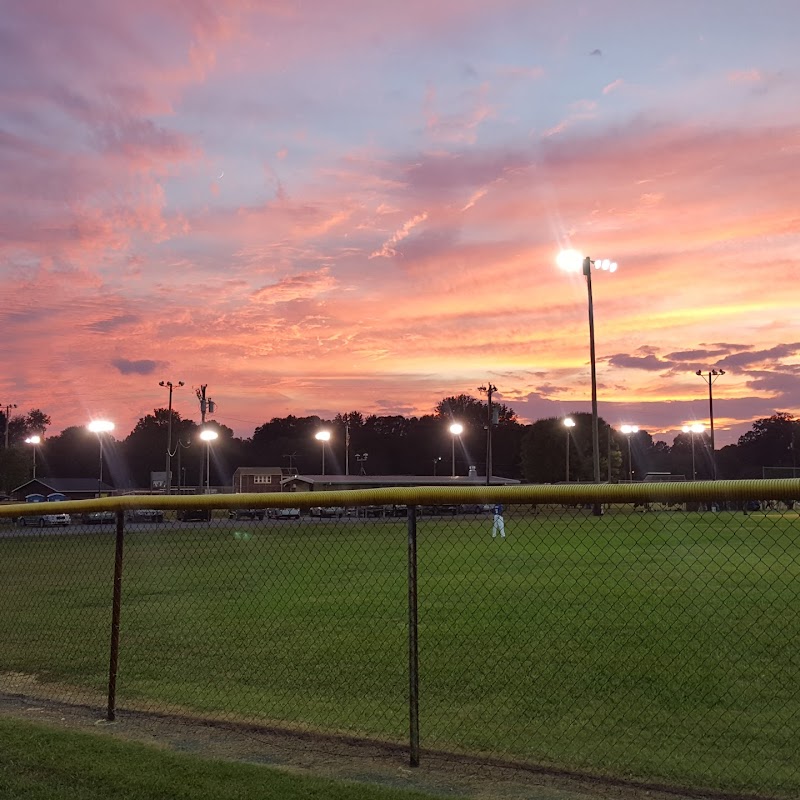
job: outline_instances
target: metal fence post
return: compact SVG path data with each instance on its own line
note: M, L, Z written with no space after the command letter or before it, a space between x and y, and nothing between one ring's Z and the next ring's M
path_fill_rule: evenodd
M107 720L112 723L115 719L116 699L116 688L119 654L122 579L124 544L124 511L118 510L116 514L116 538L113 595L112 608L112 618L108 694Z
M410 735L410 767L419 767L419 678L418 633L417 580L417 506L409 506L407 512L408 544L408 623L409 639L408 643L409 667L409 713Z

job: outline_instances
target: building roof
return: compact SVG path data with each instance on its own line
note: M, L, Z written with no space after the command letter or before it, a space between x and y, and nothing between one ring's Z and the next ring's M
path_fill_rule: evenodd
M65 494L76 493L95 493L99 491L104 493L113 491L113 487L95 478L65 478L37 477L26 482L14 489L12 493L16 495L25 492L30 488L41 486L55 492L60 492Z
M285 484L295 480L313 485L325 485L331 488L368 488L406 486L483 486L487 485L486 476L425 476L403 475L296 475L282 479L281 483ZM495 476L491 476L489 485L493 486L520 485L520 480Z
M296 475L296 469L291 469L283 467L239 467L235 470L234 475L244 474L249 475L259 475L263 474L272 475L282 475L288 477Z

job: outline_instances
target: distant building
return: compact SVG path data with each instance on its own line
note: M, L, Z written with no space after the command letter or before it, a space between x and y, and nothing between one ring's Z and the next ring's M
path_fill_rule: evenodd
M297 473L295 469L290 470L280 467L238 467L234 473L232 484L234 493L269 493L282 491L281 481Z
M44 477L30 480L12 490L11 495L14 500L23 502L28 494L40 494L46 496L53 493L61 493L71 500L90 499L102 495L114 494L114 490L111 486L94 478L56 478Z
M485 476L470 475L453 477L449 476L378 475L297 475L282 478L281 484L283 491L297 492L365 489L376 488L448 486L487 486ZM492 476L489 485L493 487L502 486L519 485L521 481L514 479Z

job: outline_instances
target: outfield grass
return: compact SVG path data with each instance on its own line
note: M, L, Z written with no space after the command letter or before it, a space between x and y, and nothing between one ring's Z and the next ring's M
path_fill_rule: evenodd
M423 519L419 522L419 564L421 732L423 746L465 750L602 773L716 788L762 790L794 797L800 790L800 657L800 554L798 516L666 513L592 516L508 516L506 541L491 540L487 518ZM126 543L119 692L119 707L180 708L214 716L265 721L402 740L407 734L406 528L403 520L342 521L166 527L130 533ZM103 692L107 674L113 539L108 533L0 539L0 670L34 673L63 692L65 686Z
M290 774L261 766L206 760L186 754L176 754L134 743L116 741L99 735L55 730L50 727L0 719L0 797L16 800L97 800L166 800L241 800L245 798L256 800L433 800L428 794Z

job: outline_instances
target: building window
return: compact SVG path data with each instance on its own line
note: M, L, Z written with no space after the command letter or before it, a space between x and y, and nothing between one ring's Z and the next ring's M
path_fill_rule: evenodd
M272 475L253 475L253 484L270 484L272 481Z

